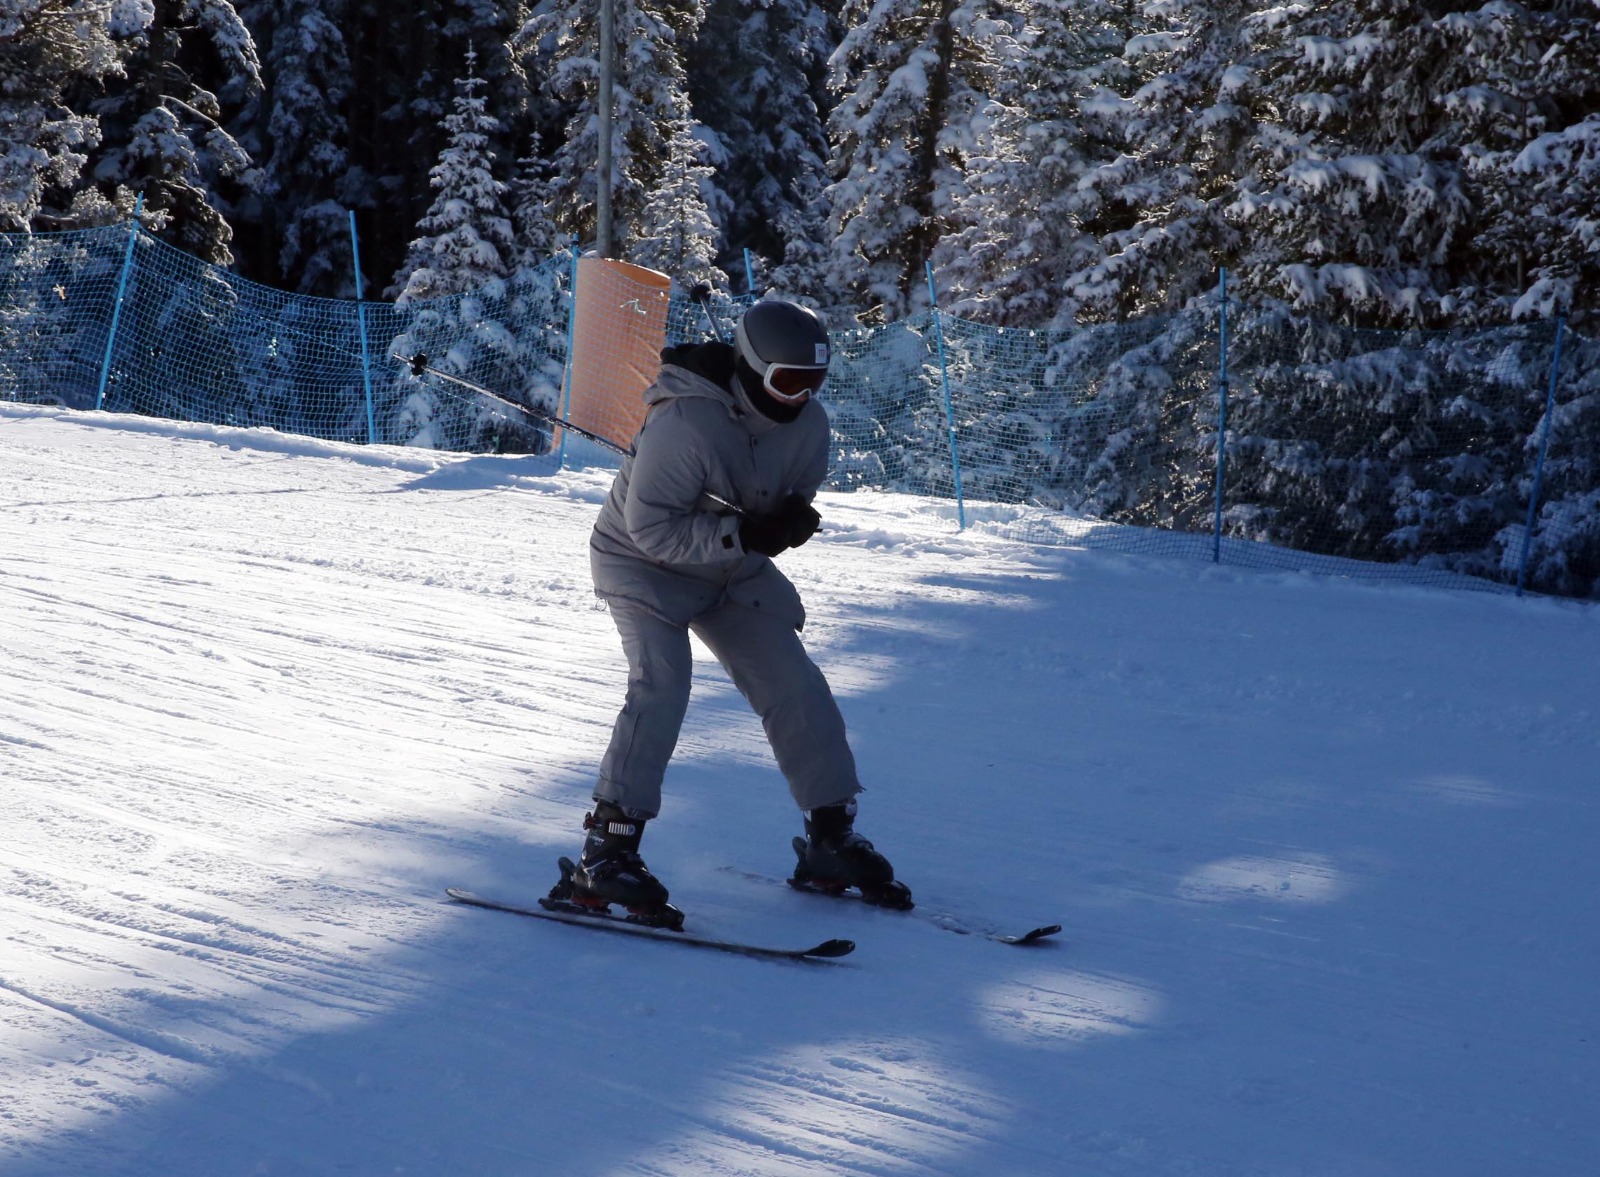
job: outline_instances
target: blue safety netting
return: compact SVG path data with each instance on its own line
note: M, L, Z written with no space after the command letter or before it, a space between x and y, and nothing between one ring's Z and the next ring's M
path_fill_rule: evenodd
M420 445L450 450L537 452L548 447L548 430L518 411L429 378L418 379L398 357L426 353L431 365L552 410L558 405L566 354L567 266L559 261L470 294L400 306L299 296L245 280L122 225L101 229L45 235L0 235L0 394L10 399L247 427L266 427L338 441Z
M39 235L0 234L0 395L13 400L91 408L95 404L129 232L125 227L101 231Z
M1229 309L1220 297L1177 314L1057 331L993 328L932 311L878 327L835 330L835 360L823 398L835 430L831 488L909 493L946 500L953 521L1031 541L1186 555L1233 564L1497 588L1517 585L1588 597L1600 591L1600 344L1548 321L1478 331L1362 331L1274 311ZM572 259L561 257L470 294L400 305L307 298L251 283L124 225L68 233L0 236L0 398L296 432L333 440L556 456L544 414L560 416L569 341ZM748 298L694 302L675 288L668 305L669 343L729 335ZM401 362L420 352L432 368L495 391L504 401L484 396Z
M956 442L947 466L962 476L967 512L977 524L1030 540L1190 555L1234 564L1485 587L1517 585L1555 356L1556 323L1543 322L1479 331L1366 331L1278 313L1239 314L1224 346L1221 300L1180 314L1058 332L1004 330L940 316ZM1564 382L1550 420L1555 458L1547 466L1527 583L1588 596L1600 578L1595 562L1594 463L1584 463L1582 437L1597 438L1592 388L1585 409L1572 375L1593 346L1568 332ZM896 426L896 437L931 436L932 412L924 408L913 427ZM925 493L950 495L953 477L933 477L917 486Z

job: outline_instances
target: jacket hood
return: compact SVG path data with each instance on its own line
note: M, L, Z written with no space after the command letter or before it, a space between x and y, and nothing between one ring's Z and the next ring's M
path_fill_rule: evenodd
M759 411L746 394L736 374L738 359L735 349L730 345L719 342L709 342L696 345L682 345L665 349L661 354L662 366L656 381L645 391L644 400L649 407L669 400L696 397L714 400L721 404L752 433L763 434L782 423Z
M690 397L700 397L717 401L734 413L742 410L738 397L730 390L735 364L735 353L731 346L717 343L669 347L661 353L662 366L656 379L644 394L645 404L653 406L668 400Z
M679 345L664 349L661 354L663 366L670 365L684 368L724 388L730 386L736 368L737 352L733 346L719 341L709 341L704 343Z

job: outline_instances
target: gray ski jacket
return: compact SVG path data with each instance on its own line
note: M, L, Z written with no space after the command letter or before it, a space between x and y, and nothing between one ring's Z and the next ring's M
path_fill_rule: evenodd
M830 432L825 410L813 397L794 422L779 424L756 412L733 379L727 388L669 357L655 383L644 394L649 413L635 440L633 456L625 458L591 534L591 566L596 595L610 602L641 608L669 622L682 625L727 601L773 613L800 630L806 617L798 592L767 556L745 551L738 538L740 516L707 497L707 491L754 516L771 512L791 493L811 501L826 475Z

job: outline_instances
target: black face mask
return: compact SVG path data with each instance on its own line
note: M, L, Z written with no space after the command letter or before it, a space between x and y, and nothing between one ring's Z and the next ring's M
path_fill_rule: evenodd
M771 396L766 390L761 375L741 356L737 356L736 375L742 390L752 406L765 417L779 423L786 424L795 421L806 406L807 400L794 404L782 402Z

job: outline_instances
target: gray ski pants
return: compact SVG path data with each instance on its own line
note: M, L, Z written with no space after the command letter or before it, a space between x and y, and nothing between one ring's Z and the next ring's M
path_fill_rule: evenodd
M708 646L759 717L797 805L804 810L842 803L861 791L841 712L822 673L810 659L791 624L757 608L727 602L697 617L685 628L644 610L613 601L610 606L629 666L628 691L603 762L593 797L618 805L640 819L653 817L660 811L662 782L687 710L692 680L690 629Z

